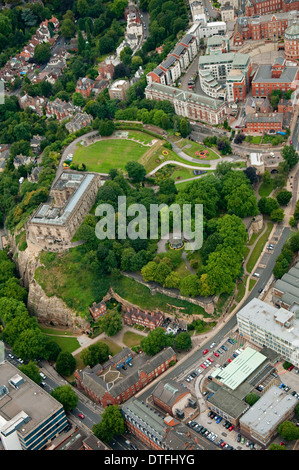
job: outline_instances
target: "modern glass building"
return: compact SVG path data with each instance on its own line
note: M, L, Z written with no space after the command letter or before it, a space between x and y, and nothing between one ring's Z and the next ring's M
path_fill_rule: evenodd
M68 424L66 416L62 405L48 393L7 361L0 364L0 387L3 393L0 393L0 435L3 445L6 450L13 450L17 449L28 450L40 450L47 446L55 437L59 435Z

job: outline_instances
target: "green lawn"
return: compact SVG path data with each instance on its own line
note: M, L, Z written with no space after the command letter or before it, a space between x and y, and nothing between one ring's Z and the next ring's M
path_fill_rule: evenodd
M143 336L138 334L130 331L126 331L123 337L123 342L127 347L131 348L135 346L140 345L141 340L145 337Z
M219 157L216 152L215 152L210 148L207 147L202 144L186 139L182 139L178 141L174 140L177 146L185 153L190 156L194 158L198 158L198 159L200 163L205 161L206 160L210 160L219 159ZM207 157L202 159L199 155L196 155L196 152L203 152L201 151L205 151L209 152L207 156Z
M92 171L102 173L108 173L113 168L124 170L128 161L138 161L150 147L148 147L136 142L124 139L108 139L106 140L99 141L86 147L78 145L73 158L73 162L77 164L84 163L87 167L87 171Z
M262 183L259 189L259 195L262 197L268 197L270 195L273 190L273 180L272 178L270 184Z
M71 353L80 348L80 344L76 338L65 337L61 336L50 336L46 335L46 339L49 341L52 341L58 344L63 352L67 352Z
M270 234L273 227L273 223L268 221L267 228L262 236L258 239L249 259L246 266L248 272L250 273L253 269L262 251L264 246L268 239Z

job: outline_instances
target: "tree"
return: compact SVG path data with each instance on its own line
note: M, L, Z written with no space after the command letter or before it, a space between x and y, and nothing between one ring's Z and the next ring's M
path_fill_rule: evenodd
M283 221L284 217L284 211L282 209L278 208L273 210L270 215L271 220L278 223Z
M146 172L145 168L139 163L135 161L132 161L127 163L125 168L127 172L129 177L134 183L141 182L145 179Z
M19 337L22 332L29 329L34 330L34 329L38 330L39 326L36 317L30 317L28 313L29 312L25 311L8 321L3 332L5 341L7 341L12 347Z
M180 120L180 132L183 138L187 137L189 135L191 128L190 130L190 125L188 120L184 118Z
M258 181L258 177L256 172L256 168L252 167L248 167L244 172L246 176L249 180L252 185L256 183Z
M190 275L183 277L181 280L179 288L180 288L180 294L187 297L196 297L199 293L199 280L196 274L190 274Z
M59 374L65 376L69 376L74 372L76 365L76 361L72 354L66 351L61 351L58 356L56 362L56 369Z
M101 422L93 426L93 432L97 438L105 442L111 441L115 435L119 435L124 433L126 429L125 423L124 422L124 418L118 406L119 405L111 405L106 407L103 413Z
M284 439L288 441L297 440L299 437L299 430L297 426L296 428L296 425L290 421L286 420L278 426L278 432L280 436Z
M21 332L19 336L14 343L13 348L13 353L18 356L25 360L39 358L43 358L45 353L46 347L46 339L43 333L37 328L27 329Z
M70 385L63 385L57 387L51 392L51 396L53 397L59 402L63 405L64 410L68 412L72 410L77 406L78 402L78 397Z
M299 160L299 156L298 154L292 145L288 146L286 146L288 145L284 146L282 152L281 151L282 156L286 162L287 162L290 169L294 167L298 162Z
M250 393L248 394L247 394L245 398L245 402L251 406L252 406L258 401L260 397L255 393Z
M280 205L285 206L287 205L292 197L292 192L285 190L283 190L279 192L276 197L277 200Z
M174 344L175 348L181 351L187 350L191 348L192 346L192 341L190 336L189 333L185 332L181 332L176 336L174 340Z
M149 332L147 336L142 339L140 344L143 351L148 355L152 356L158 353L166 347L171 346L173 342L173 338L167 334L163 328L159 327Z
M31 361L27 364L22 364L19 368L21 371L22 372L25 374L32 380L39 385L42 380L42 379L39 372L39 368L36 364L35 362Z
M85 102L84 98L83 97L80 92L74 92L72 96L72 103L74 106L78 106L80 107L84 106Z
M49 44L43 44L43 43L37 45L34 50L34 59L36 63L40 64L44 64L48 62L51 56L51 50Z
M66 18L68 19L63 20L62 24L61 25L61 32L62 36L68 39L73 37L75 33L76 28L74 22L70 19Z
M99 126L98 131L99 129L99 134L102 136L108 136L112 135L115 129L115 127L114 122L108 119L104 119L106 120L101 120Z
M116 311L108 311L104 316L99 319L99 324L101 329L109 336L113 336L117 334L122 328L122 317L120 313Z
M271 173L267 170L265 170L265 171L262 178L263 178L263 182L267 185L270 185L272 179L271 177Z
M279 209L279 204L277 200L273 198L269 197L261 197L258 203L258 207L261 213L263 214L270 215L274 210Z
M295 232L297 233L292 234L289 241L289 245L291 249L293 252L294 253L299 251L299 232Z
M45 358L49 361L56 361L58 356L62 350L61 349L59 345L54 341L48 341L46 345L46 349Z
M104 343L100 341L96 343L91 345L87 348L83 349L82 353L81 354L81 360L82 358L84 364L93 367L98 364L107 361L109 357L110 353L109 347Z

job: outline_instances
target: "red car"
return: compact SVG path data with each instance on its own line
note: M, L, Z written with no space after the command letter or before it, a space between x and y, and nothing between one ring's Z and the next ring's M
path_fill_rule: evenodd
M234 429L234 425L232 425L229 427L229 431L232 431Z
M217 357L219 357L219 353L215 352L214 351L214 355Z
M291 371L294 367L294 365L291 365L288 370Z
M206 369L206 366L203 364L201 364L201 367L204 369Z
M233 361L230 359L228 359L228 362L231 363Z
M210 362L214 362L214 359L210 357L208 357L208 359Z
M78 415L80 419L84 419L85 418L83 414L82 413L78 413L80 414Z
M203 355L207 354L209 351L209 349L205 349L203 352Z
M223 442L220 444L222 448L227 444L224 442Z

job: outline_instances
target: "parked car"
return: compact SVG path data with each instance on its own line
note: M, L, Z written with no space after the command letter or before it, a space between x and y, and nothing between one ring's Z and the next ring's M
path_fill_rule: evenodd
M220 347L225 351L227 351L227 348L223 345Z
M227 429L231 432L234 428L234 425L232 425Z
M79 413L78 416L80 419L84 419L86 417L81 413Z
M233 361L229 358L228 361L230 363Z
M210 357L208 359L211 363L214 362L214 359Z
M206 369L206 366L203 364L201 364L202 369Z
M219 353L218 352L214 352L214 355L217 357L219 357Z
M209 351L209 349L205 349L203 352L203 355L206 355Z
M241 442L241 435L242 434L238 433L237 440L237 442Z

